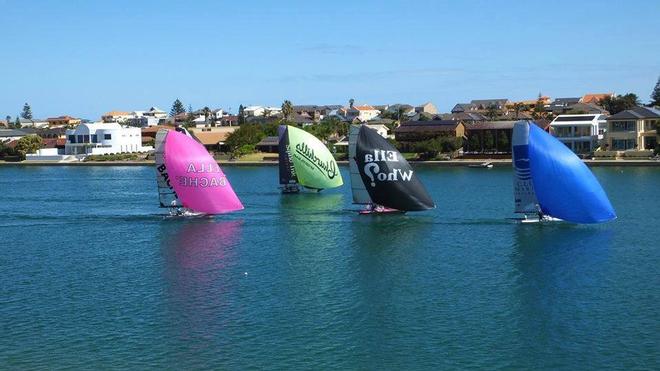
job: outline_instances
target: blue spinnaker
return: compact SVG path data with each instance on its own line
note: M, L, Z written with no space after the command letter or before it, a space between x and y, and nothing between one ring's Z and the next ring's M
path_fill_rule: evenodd
M568 148L558 140L535 125L530 123L529 140L529 157L533 183L537 198L543 213L572 223L599 223L609 221L617 218L615 212L605 192L595 177L585 164Z

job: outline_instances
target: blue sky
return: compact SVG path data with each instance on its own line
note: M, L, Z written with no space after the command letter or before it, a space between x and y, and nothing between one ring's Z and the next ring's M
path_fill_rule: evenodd
M24 102L30 102L36 118L64 114L93 119L110 110L139 110L154 105L168 111L175 97L196 109L207 105L236 111L239 104L280 105L284 98L296 104L344 104L352 97L359 103L433 102L444 112L458 102L488 98L533 99L541 92L552 97L579 96L589 92L637 93L645 103L660 74L660 1L578 1L527 2L517 1L229 1L34 1L0 0L0 117L19 114Z

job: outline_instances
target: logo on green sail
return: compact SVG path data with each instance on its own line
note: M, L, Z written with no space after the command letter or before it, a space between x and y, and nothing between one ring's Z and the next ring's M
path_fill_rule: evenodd
M330 179L334 179L337 174L337 169L334 161L324 161L314 154L314 150L308 146L304 143L297 143L295 148L297 153L301 155L304 159L316 167Z

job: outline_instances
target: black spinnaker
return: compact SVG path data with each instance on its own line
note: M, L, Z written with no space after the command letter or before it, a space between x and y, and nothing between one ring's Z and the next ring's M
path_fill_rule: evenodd
M397 150L384 138L374 130L362 125L357 136L355 159L360 176L373 203L402 211L420 211L435 208L435 204L409 164Z

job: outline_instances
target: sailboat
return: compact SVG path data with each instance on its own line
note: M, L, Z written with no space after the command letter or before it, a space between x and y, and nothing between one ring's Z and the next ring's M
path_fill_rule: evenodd
M155 163L160 207L169 208L172 215L222 214L243 209L243 205L238 198L225 175L217 163L201 144L194 139L185 131L161 129L157 133L155 143Z
M352 125L349 134L349 162L353 203L366 205L365 209L359 212L363 214L398 213L410 211L421 211L435 208L435 204L409 164L401 154L384 138L374 130L362 125Z
M325 145L313 135L296 127L281 124L278 129L279 145L279 167L280 187L283 193L296 193L300 191L300 186L317 191L324 189L338 187L344 183L335 159Z
M574 223L602 223L616 218L615 212L603 188L590 170L568 147L530 121L519 121L513 127L512 147L514 174L514 189L515 213L522 215L521 222L564 221Z

